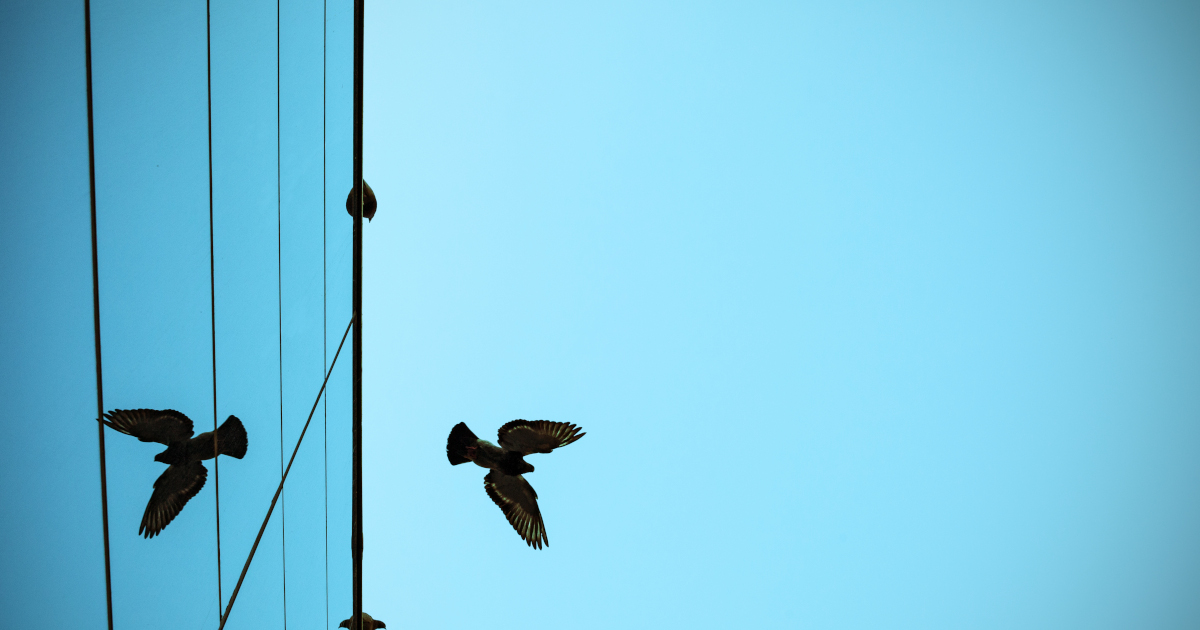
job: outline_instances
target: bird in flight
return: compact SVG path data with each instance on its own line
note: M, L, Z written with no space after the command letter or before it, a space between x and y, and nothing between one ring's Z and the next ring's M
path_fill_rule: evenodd
M154 460L169 465L154 483L154 489L143 516L138 533L149 539L159 534L180 512L186 504L205 485L207 470L200 461L215 458L213 432L205 432L193 438L193 423L186 415L174 410L137 409L133 410L113 410L104 414L104 424L115 430L135 437L144 442L156 442L166 445L167 449L155 456ZM241 460L246 453L248 443L246 431L238 418L232 415L217 429L216 452Z
M585 436L575 424L543 420L531 421L519 419L504 424L498 431L499 446L478 438L463 422L454 426L448 438L447 453L450 464L457 465L470 461L490 470L484 478L485 492L500 508L512 526L529 546L539 549L548 544L545 527L537 502L537 493L521 474L535 471L534 467L523 460L524 456L536 453L549 453L554 449L570 444Z
M347 628L353 630L374 630L386 628L385 624L382 620L373 619L370 615L363 611L362 616L362 623L359 629L353 629L351 624L353 617L342 621L339 625L340 628Z
M370 222L377 210L377 201L374 193L370 186L363 180L363 217ZM354 192L353 187L347 197L346 208L349 215L353 217L355 213Z

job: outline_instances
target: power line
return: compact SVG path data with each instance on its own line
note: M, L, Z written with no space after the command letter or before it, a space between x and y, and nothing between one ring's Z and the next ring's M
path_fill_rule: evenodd
M352 308L358 321L354 326L352 375L352 432L353 447L352 515L353 611L351 630L361 630L362 608L362 565L363 543L362 502L362 260L363 181L362 162L363 126L363 51L364 29L364 0L355 0L354 83L354 112L353 185L355 204L353 231L353 283Z
M206 0L206 36L208 148L210 255L210 287L213 401L214 491L216 511L217 572L218 586L218 613L220 614L223 602L220 533L220 506L218 423L217 394L217 357L215 303L215 273L213 203L212 115L211 56L211 0Z
M325 391L328 380L339 356L344 343L352 327L357 330L356 317L352 316L336 352L331 365L326 375L298 439L295 447L282 476L278 487L273 497L266 515L242 570L234 590L221 618L219 629L223 629L244 579L278 500L284 488L284 484L313 417Z
M99 290L96 191L91 48L90 0L84 0L86 85L89 167L91 239L93 293L94 335L98 419L104 415ZM113 630L113 611L109 533L107 499L105 435L103 422L98 422L98 435L105 575L108 630Z
M327 154L326 139L327 117L326 109L327 89L327 0L323 4L323 18L322 113L323 122L322 127L322 200L323 204L322 223L323 317L323 333L322 337L323 363L326 369L328 364L327 349L327 256L326 252L327 234ZM328 423L328 403L327 398L323 403L324 493L325 539L325 602L326 622L325 627L329 628L329 590L328 567Z
M281 480L284 473L283 425L284 411L282 337L282 247L281 212L282 205L281 170L281 91L280 2L277 0L276 40L277 136L277 278L279 329L279 389L280 411L280 460ZM283 626L285 630L287 626L286 561L286 496L284 496L281 514L281 549L283 604Z

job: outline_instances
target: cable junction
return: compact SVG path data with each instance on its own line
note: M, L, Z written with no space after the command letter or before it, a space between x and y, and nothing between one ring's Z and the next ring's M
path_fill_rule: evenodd
M343 336L306 421L271 502L269 508L233 591L221 619L219 629L223 629L226 623L237 596L275 507L305 435L326 388L330 376L339 356L344 343L352 327L357 328L355 315L351 319Z

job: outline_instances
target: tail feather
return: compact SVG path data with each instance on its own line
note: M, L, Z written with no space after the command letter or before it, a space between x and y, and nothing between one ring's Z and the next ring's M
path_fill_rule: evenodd
M243 458L247 452L248 440L246 431L241 421L235 416L231 416L217 429L219 453L225 455L239 459Z
M447 453L449 461L453 465L457 465L470 461L466 454L467 447L476 445L479 438L463 423L461 422L454 426L449 435L447 445Z

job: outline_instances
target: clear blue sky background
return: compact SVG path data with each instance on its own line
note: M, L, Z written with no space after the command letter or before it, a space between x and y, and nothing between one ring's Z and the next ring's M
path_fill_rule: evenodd
M365 228L365 608L394 628L469 628L1195 628L1200 620L1200 6L1181 2L1007 2L986 3L438 2L369 3L367 16L365 176L380 196L379 216ZM322 4L307 0L282 7L278 119L275 3L217 0L213 3L213 176L218 416L239 415L251 434L247 458L221 461L222 595L227 598L349 315L351 60L350 2L331 2L322 83ZM0 458L0 601L10 622L102 628L104 612L92 327L82 9L79 2L0 3L0 238L4 427ZM97 178L106 408L175 407L204 428L213 422L204 4L97 1L93 9ZM342 356L228 627L333 627L349 613L349 356ZM155 447L109 431L107 460L117 627L216 628L217 596L214 478L159 538L135 535L156 475ZM461 420L485 438L514 417L577 422L589 435L561 452L531 458L551 547L527 549L483 492L480 468L446 464L444 437Z

